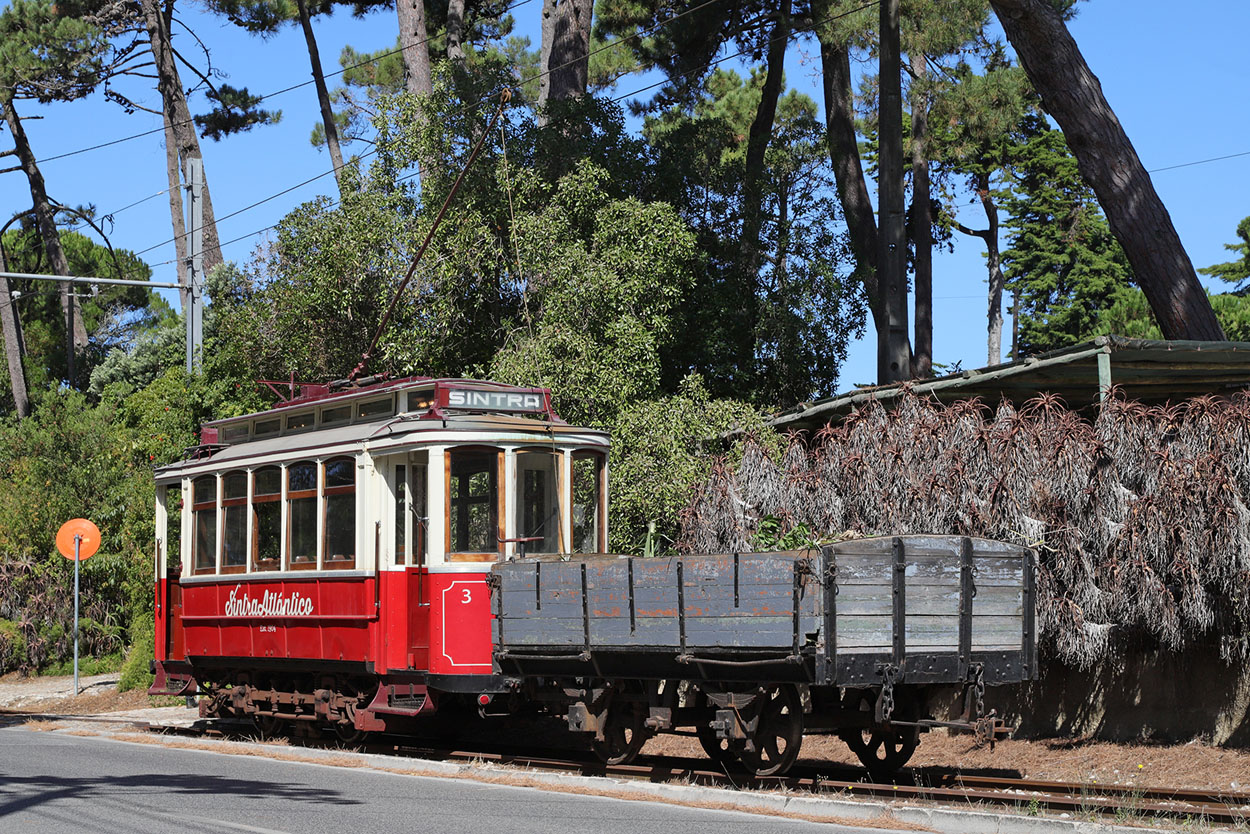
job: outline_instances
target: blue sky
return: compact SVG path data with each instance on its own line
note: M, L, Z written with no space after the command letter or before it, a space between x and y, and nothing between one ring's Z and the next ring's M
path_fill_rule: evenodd
M1154 173L1153 180L1196 267L1229 259L1222 245L1234 241L1236 223L1250 213L1250 117L1243 98L1246 81L1244 33L1250 30L1250 3L1197 0L1179 6L1172 0L1088 0L1069 27L1149 171L1237 153L1248 155ZM113 245L139 251L157 246L143 256L153 267L153 281L175 281L172 244L159 245L173 236L164 194L117 212L166 188L164 151L159 133L42 164L51 196L69 204L95 204L102 216L114 212ZM312 85L271 98L265 105L283 109L283 122L217 143L203 139L205 166L219 218L330 169L328 157L307 142L319 114ZM985 289L983 251L978 240L957 236L955 253L935 252L934 360L977 368L985 363ZM310 79L308 58L297 26L263 42L188 2L180 13L212 49L213 63L229 74L229 83L266 94ZM144 113L128 115L98 95L83 101L43 108L27 103L22 114L44 116L26 124L36 155L40 160L161 126L158 117ZM345 43L365 51L394 45L396 28L393 12L378 12L360 21L343 13L314 23L327 72L337 69L337 56ZM218 224L221 240L226 241L271 225L302 200L334 192L334 178L328 176ZM818 53L813 41L794 44L787 58L787 79L820 101L817 85ZM871 335L855 344L842 374L841 387L875 380L875 344ZM28 187L20 172L0 175L0 210L6 218L29 205ZM537 41L538 1L531 0L516 11L520 31ZM252 236L224 248L226 259L245 260L264 236ZM980 207L970 206L959 215L971 226L984 222ZM616 96L643 86L648 82L630 77L621 81ZM156 108L157 95L150 90L143 102Z

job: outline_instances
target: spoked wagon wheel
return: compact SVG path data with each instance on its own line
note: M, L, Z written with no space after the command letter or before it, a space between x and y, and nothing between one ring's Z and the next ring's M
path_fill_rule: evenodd
M782 685L761 697L766 699L760 710L757 727L752 739L755 748L753 752L743 751L740 755L743 764L757 776L769 776L785 773L797 759L801 746L803 730L803 713L801 700L795 688L789 685Z
M609 708L603 732L603 741L591 736L591 746L596 755L607 765L627 764L633 761L647 740L647 735L642 714L631 703Z
M874 774L889 775L903 767L911 757L918 745L918 736L915 732L864 728L844 731L840 736L869 772ZM875 708L875 700L868 694L861 694L856 705L861 712L871 713Z
M728 740L718 737L715 729L705 722L696 727L696 736L706 755L712 760L722 765L727 765L736 761L737 757L734 752L730 750ZM701 708L706 708L709 702L705 694L699 691L695 704Z
M871 773L878 774L891 774L904 766L910 758L919 744L914 734L895 731L864 730L843 736L848 746Z
M650 736L645 725L646 711L639 702L617 697L608 702L602 730L603 740L591 735L591 748L606 765L628 764L634 760Z

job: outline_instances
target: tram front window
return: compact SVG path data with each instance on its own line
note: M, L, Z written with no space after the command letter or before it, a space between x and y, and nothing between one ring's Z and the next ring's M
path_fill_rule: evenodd
M325 463L325 544L324 567L328 569L349 569L355 567L355 538L356 528L355 497L355 460L350 458L336 458Z
M193 486L192 510L193 516L193 537L192 541L194 574L215 572L216 568L217 508L216 503L217 481L215 476L209 475L195 480Z
M449 517L448 521L449 553L498 553L498 452L478 450L451 450L449 472Z

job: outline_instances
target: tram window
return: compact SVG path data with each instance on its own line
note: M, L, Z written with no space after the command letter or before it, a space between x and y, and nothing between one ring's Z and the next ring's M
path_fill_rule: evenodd
M235 573L245 571L247 562L246 555L247 521L247 474L243 472L232 472L223 477L223 550L222 573Z
M601 552L606 549L606 543L601 543L600 536L602 525L602 498L603 456L597 453L574 453L572 464L572 500L573 552L590 553Z
M325 463L325 548L324 567L328 569L350 569L355 567L356 520L355 503L355 461L351 458L336 458Z
M288 529L289 567L294 570L316 568L317 559L317 465L310 462L299 462L288 467Z
M181 555L181 536L182 490L180 484L174 484L166 487L165 498L166 515L167 519L165 536L166 542L165 550L167 563L165 568L168 575L180 576L182 572Z
M358 418L364 420L390 416L394 410L393 401L391 397L384 398L367 402L363 402L358 405Z
M249 428L247 423L231 425L224 427L221 432L221 440L225 443L229 443L243 441L247 440L249 433Z
M276 570L280 567L281 531L281 471L278 466L261 468L254 473L252 513L253 517L253 570L261 571Z
M257 421L254 425L253 436L258 438L277 434L280 429L280 420L276 419Z
M450 553L498 553L498 453L491 451L454 449L449 452L450 459L448 540Z
M557 490L558 478L556 469L559 459L554 453L544 452L518 452L515 502L517 537L540 537L540 541L526 542L525 547L526 553L554 553L560 550L560 517Z
M400 464L395 467L396 500L395 515L395 561L397 565L411 564L416 565L424 564L428 555L427 544L426 464L411 465ZM407 547L410 539L413 547Z
M351 419L352 408L349 404L344 406L323 409L321 413L321 425L327 425L336 424L346 422Z
M217 528L216 477L211 475L202 477L194 481L192 507L193 519L192 562L194 574L213 573L216 569L216 534Z
M303 431L312 428L314 423L314 412L307 412L301 414L291 415L286 418L286 431L291 432Z

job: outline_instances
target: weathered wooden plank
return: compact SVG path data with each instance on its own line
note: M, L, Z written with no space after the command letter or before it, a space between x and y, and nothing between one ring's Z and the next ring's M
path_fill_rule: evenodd
M860 647L873 647L882 651L892 650L893 628L893 617L888 615L883 616L843 615L838 613L837 618L837 630L838 650Z
M957 615L959 610L959 586L914 585L909 582L906 591L906 610L908 618L914 614ZM892 615L893 607L891 589L885 586L853 585L840 588L836 601L838 614L851 614Z
M973 601L972 611L974 616L989 615L998 615L1020 617L1023 613L1023 589L1019 587L1001 586L987 586L978 588L977 593Z
M909 654L919 649L943 649L958 652L959 640L959 620L958 615L933 616L929 615L912 616L908 614L905 624L906 647Z

